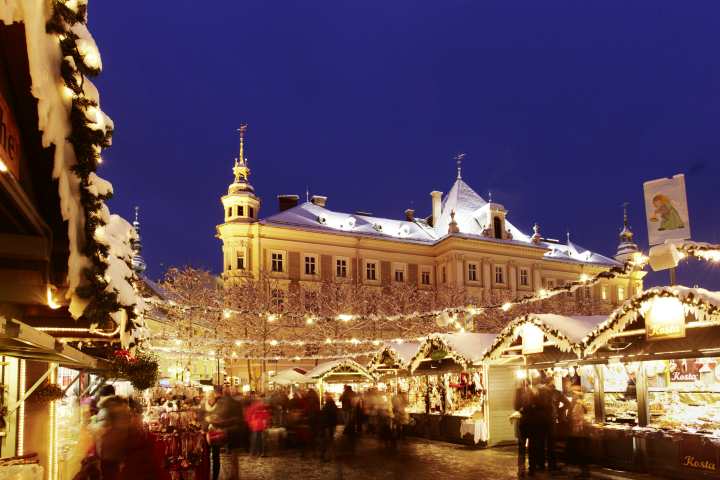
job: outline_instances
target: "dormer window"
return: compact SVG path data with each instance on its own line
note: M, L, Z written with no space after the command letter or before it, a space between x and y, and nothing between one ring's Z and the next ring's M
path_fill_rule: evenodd
M493 218L494 236L497 239L502 239L503 237L502 220L497 216Z

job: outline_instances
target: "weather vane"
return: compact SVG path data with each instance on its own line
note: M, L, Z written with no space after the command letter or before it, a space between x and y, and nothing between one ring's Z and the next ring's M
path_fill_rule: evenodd
M466 154L461 152L457 154L453 157L456 161L457 165L457 178L459 179L461 178L461 174L462 162Z
M246 123L242 123L238 129L237 130L240 134L240 138L243 139L244 139L245 133L247 129L248 125Z

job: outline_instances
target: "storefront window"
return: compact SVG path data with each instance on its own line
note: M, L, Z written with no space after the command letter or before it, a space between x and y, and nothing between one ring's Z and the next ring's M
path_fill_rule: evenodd
M637 425L637 414L638 410L636 384L636 375L639 367L638 363L621 364L621 362L602 366L604 370L605 416L606 422L633 425Z
M649 422L651 426L661 428L720 434L720 358L698 358L675 360L646 362L645 367L648 378L648 398L650 414Z

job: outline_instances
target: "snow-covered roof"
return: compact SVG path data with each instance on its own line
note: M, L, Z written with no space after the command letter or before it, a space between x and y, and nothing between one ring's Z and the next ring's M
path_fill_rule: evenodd
M361 375L369 380L373 380L374 378L370 372L364 367L352 359L339 359L319 364L305 374L305 381L313 382L323 378L330 374L342 371L344 373Z
M691 315L698 321L713 325L720 325L720 292L715 292L700 288L692 288L681 286L653 287L627 300L609 315L607 319L587 334L583 340L585 356L592 354L609 341L616 333L621 332L644 316L655 298L676 298L681 301L686 316Z
M413 221L389 219L364 215L336 212L309 202L305 202L297 206L266 218L261 222L267 224L285 225L336 233L343 232L359 235L415 242L431 243L436 239L431 229L422 227L419 220Z
M104 202L112 193L112 185L95 174L94 167L80 164L81 157L70 140L88 129L103 140L92 140L86 147L96 156L109 142L114 125L111 119L101 110L97 88L82 72L98 74L102 64L97 47L86 27L84 15L88 0L49 2L25 0L4 0L0 9L0 22L9 25L20 21L24 26L29 70L32 86L31 93L37 99L38 129L42 133L42 147L55 146L52 175L57 181L61 215L67 223L69 253L66 298L70 300L70 314L77 319L96 298L81 297L78 292L86 281L85 271L98 267L87 255L87 246L93 241L108 249L107 255L98 252L107 268L102 273L104 292L116 297L121 308L109 314L120 327L121 340L126 344L130 341L125 328L128 321L128 312L139 307L132 285L128 281L133 275L129 267L132 257L130 243L136 235L131 225L119 216L111 214ZM72 55L64 55L61 43L66 34L51 30L51 26L73 32ZM98 210L87 211L81 195L83 188ZM89 239L85 227L90 218L99 225ZM71 122L73 108L84 115L83 122ZM70 77L74 83L72 89L68 83ZM65 10L60 16L55 9ZM67 69L65 77L60 72Z
M497 334L487 333L475 333L465 332L463 333L439 334L431 334L422 341L413 357L409 363L409 368L411 372L417 369L423 360L434 350L445 350L448 356L458 363L467 368L482 361L486 351L492 344Z
M283 385L289 385L299 383L303 383L306 378L304 370L297 368L289 368L277 372L275 375L269 378L270 381L276 384Z
M582 342L588 333L605 321L607 317L602 315L588 316L569 316L553 314L526 314L512 320L498 335L487 351L486 358L492 359L499 358L504 352L509 347L521 336L526 325L530 324L539 328L549 340L553 342L562 352L573 352L579 356L582 351Z
M382 366L379 362L382 360L383 354L387 353L392 358L396 360L399 367L402 368L407 368L410 362L420 346L420 342L405 342L399 343L395 341L391 342L386 342L380 350L372 358L368 365L368 369L372 371Z
M450 235L492 242L501 242L547 249L545 257L556 260L598 264L609 266L620 266L617 261L580 247L570 241L566 246L556 243L542 242L538 245L532 243L531 236L523 232L506 219L505 228L512 234L512 239L496 239L482 235L483 231L492 221L490 213L491 208L502 208L502 205L488 203L463 180L458 177L448 193L443 197L440 217L434 226L430 226L422 219L416 219L412 221L392 219L359 214L337 212L310 202L306 202L266 218L261 222L268 225L279 225L335 233L358 235L407 242L433 244L443 240L449 236L448 229L451 218L451 212L455 212L455 219L461 233Z

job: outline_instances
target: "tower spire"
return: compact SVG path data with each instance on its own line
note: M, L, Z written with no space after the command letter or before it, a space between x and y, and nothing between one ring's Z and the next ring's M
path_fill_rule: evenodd
M132 223L136 233L136 238L132 240L131 245L133 252L133 256L131 261L133 269L138 276L142 275L146 269L146 263L141 255L142 247L140 232L139 210L139 206L134 206L134 219Z
M630 227L628 217L628 210L629 202L622 203L623 211L623 227L619 235L619 240L620 240L615 257L618 261L625 261L631 257L635 253L639 251L638 245L634 242L634 234Z
M454 156L455 161L456 159L457 169L457 179L461 179L462 177L461 176L462 162L466 154L461 152Z
M237 130L239 133L239 156L235 160L233 169L233 173L235 178L234 182L237 183L247 182L249 177L250 171L247 165L247 159L244 153L244 139L247 128L247 124L241 124Z

